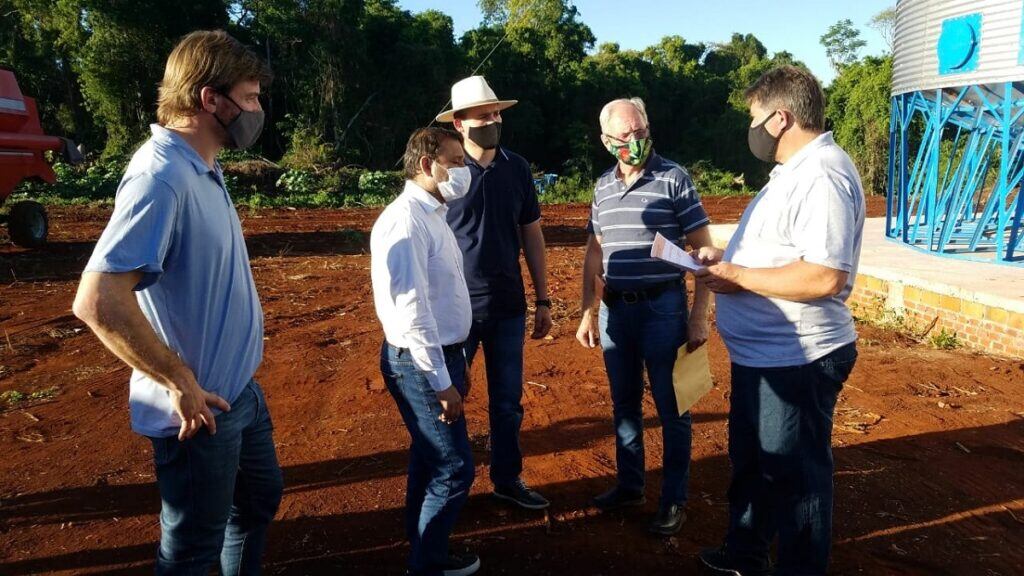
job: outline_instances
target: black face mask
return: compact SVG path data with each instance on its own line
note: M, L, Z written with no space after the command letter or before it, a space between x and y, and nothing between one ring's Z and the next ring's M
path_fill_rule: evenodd
M476 127L469 127L468 132L468 138L485 150L490 150L496 148L499 144L501 132L501 123L495 122L484 126Z
M253 112L242 109L231 97L226 94L220 93L234 104L240 111L238 115L229 122L224 122L215 112L213 116L228 134L227 148L240 150L248 148L256 142L263 129L265 116L262 110Z
M749 128L748 133L748 145L753 155L757 158L765 162L774 163L777 149L782 132L777 137L770 134L767 130L765 126L778 112L776 111L769 115L764 121L757 125Z

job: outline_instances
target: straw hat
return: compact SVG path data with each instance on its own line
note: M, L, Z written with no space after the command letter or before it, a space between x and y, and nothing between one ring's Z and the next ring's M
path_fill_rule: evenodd
M518 100L498 100L494 92L487 83L483 76L471 76L454 84L451 89L451 100L452 108L436 116L436 122L453 122L455 114L460 111L483 105L497 104L500 110L506 109L516 104Z

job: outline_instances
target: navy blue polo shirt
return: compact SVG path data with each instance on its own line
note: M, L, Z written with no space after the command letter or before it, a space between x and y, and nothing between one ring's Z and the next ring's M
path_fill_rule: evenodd
M601 237L605 278L608 288L615 290L633 290L656 284L679 279L683 274L679 269L651 257L650 251L657 232L681 246L685 245L685 235L710 223L690 175L686 170L677 164L652 153L641 175L629 186L622 181L615 166L604 173L596 183L588 230Z
M526 298L519 257L521 250L520 227L537 221L540 217L540 207L529 164L520 156L499 147L494 159L488 167L482 167L466 154L466 164L472 175L470 190L464 198L448 203L447 220L454 233L464 257L464 268L475 320L509 318L526 313Z

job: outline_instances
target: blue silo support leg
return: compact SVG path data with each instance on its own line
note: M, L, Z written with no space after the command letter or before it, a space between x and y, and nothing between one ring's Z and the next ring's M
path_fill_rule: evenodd
M950 168L955 164L956 168L951 177L945 184L943 188L944 204L940 206L940 210L947 211L950 205L955 199L970 168L970 156L978 145L980 138L980 131L967 129L969 134L964 143L962 149L958 146L954 146L953 152L950 157ZM959 151L959 157L956 156Z
M949 191L948 185L950 181L950 175L954 165L960 166L961 163L956 162L957 152L959 149L961 138L963 131L963 127L958 124L950 155L947 162L939 189L941 195L945 196Z
M935 102L934 119L936 126L933 135L933 149L929 165L928 181L926 185L926 200L925 211L927 215L927 220L924 224L928 225L928 245L930 250L935 248L935 233L937 225L937 207L940 189L939 180L941 157L941 143L946 122L949 117L944 109L944 93L942 89L937 89L935 95Z
M930 174L929 163L932 157L936 154L935 147L925 144L932 140L935 127L934 119L926 116L927 122L925 132L921 141L911 174L907 199L904 212L904 218L908 234L903 235L906 242L916 243L926 191L927 181ZM914 217L912 225L910 219Z
M948 226L944 228L941 243L943 251L951 240L954 233L958 232L966 222L973 222L976 216L972 204L976 196L980 198L986 176L989 172L994 131L988 130L983 144L972 149L965 158L968 176L958 189L955 203L951 206L947 215ZM970 250L976 249L976 243Z
M974 167L969 178L965 184L964 189L970 193L965 193L964 218L969 218L974 224L974 231L970 234L969 251L976 251L989 221L994 207L995 192L990 196L983 209L979 210L977 206L971 208L971 202L977 197L979 205L983 195L985 182L992 168L993 151L997 149L996 139L997 133L995 129L990 129L987 133L986 141L981 150L982 156Z
M912 113L908 113L906 103L906 95L901 96L904 102L903 117L901 122L900 139L900 170L899 195L898 224L900 228L900 240L907 243L907 193L908 181L907 177L908 161L907 139L910 119L912 118Z
M893 216L893 204L896 197L895 192L897 180L896 169L897 142L898 144L897 132L898 128L901 123L899 120L899 112L898 97L892 97L890 101L889 151L887 180L885 234L890 238L894 237L892 224Z
M1022 220L1024 220L1024 193L1018 188L1016 202L1015 212L1010 233L1010 240L1007 247L1007 252L1005 260L1009 262L1015 259L1018 246L1024 238L1024 234L1022 234Z

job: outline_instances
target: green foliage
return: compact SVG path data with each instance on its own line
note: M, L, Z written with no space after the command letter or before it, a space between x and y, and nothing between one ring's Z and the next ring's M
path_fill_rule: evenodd
M53 386L28 393L17 390L10 390L0 393L0 403L6 404L9 408L25 402L31 402L49 399L57 395L60 388Z
M316 192L320 185L320 179L312 172L299 169L287 170L277 181L277 186L283 190L286 194L293 195L307 195Z
M358 184L358 189L365 199L369 200L376 199L383 201L388 201L396 196L402 189L404 181L404 175L400 172L369 171L364 173L359 177Z
M333 149L323 141L322 135L309 125L298 124L291 130L290 143L287 151L281 160L281 164L288 168L304 170L315 170L317 166L322 166L333 162ZM287 120L294 118L290 114Z
M23 402L26 398L26 394L16 390L8 390L0 394L0 401L1 401L9 405L14 405Z
M300 207L313 208L318 207L337 208L361 206L381 206L387 204L402 190L403 178L399 172L373 172L351 166L338 169L321 168L317 170L288 169L278 178L272 191L254 189L240 190L229 188L236 203L253 208L278 207Z
M589 204L593 198L594 183L590 178L580 174L572 174L559 178L545 190L540 199L543 204L585 203Z
M962 347L962 343L955 331L947 331L945 327L942 327L939 332L929 336L928 343L934 348L942 350L950 350Z
M827 111L837 143L847 151L857 167L867 193L884 193L887 179L888 163L890 88L892 73L892 57L869 58L845 67L833 83L828 92Z
M53 167L58 182L53 185L32 181L24 182L17 188L12 196L13 200L32 198L41 202L52 204L112 203L127 164L127 159L123 157L112 157L105 160L72 165L61 162L54 162Z
M851 304L851 312L856 321L868 324L881 329L899 333L916 339L920 336L918 327L913 321L900 311L886 306L886 299L882 297L876 297L866 306Z
M0 0L0 66L16 70L26 94L37 96L46 132L71 136L103 156L84 168L64 169L57 188L23 186L21 190L56 202L110 200L121 172L106 173L143 139L154 117L156 93L167 55L179 36L196 29L225 28L268 60L276 79L262 90L269 123L257 147L250 153L226 152L222 157L233 198L248 205L361 205L382 203L396 194L401 182L363 172L393 170L413 129L429 124L448 99L451 83L474 72L485 75L499 97L519 99L518 105L504 112L503 142L542 170L563 175L553 194L570 199L588 195L593 179L614 162L599 142L598 111L610 99L636 95L646 100L657 152L688 167L701 163L699 186L705 194L750 193L734 177L756 189L766 180L769 167L752 157L745 142L749 118L742 91L762 73L779 64L802 65L786 52L773 53L754 34L735 34L721 43L692 42L671 35L642 50L625 50L609 42L594 49L595 37L576 7L584 4L567 0L479 0L485 22L456 39L451 17L433 9L413 14L394 0L237 0L102 2L91 0ZM874 60L854 61L863 43L850 21L834 25L822 38L839 71L828 112L839 140L860 167L867 188L878 191L884 186L888 103L885 70ZM885 25L883 13L871 25Z
M832 67L838 72L845 66L852 64L857 60L859 50L866 45L866 41L860 38L860 32L853 25L852 20L844 19L829 27L825 34L820 37L820 43L825 47L827 56Z
M895 6L885 9L874 15L867 25L877 31L882 37L891 53L894 47L896 20L897 16Z
M733 173L716 168L709 161L699 161L691 166L689 171L700 196L751 196L756 192L746 185L743 178Z

